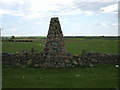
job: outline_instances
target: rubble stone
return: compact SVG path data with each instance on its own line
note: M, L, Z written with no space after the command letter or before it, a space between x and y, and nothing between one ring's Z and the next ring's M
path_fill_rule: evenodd
M58 17L53 17L52 19L51 17L49 29L47 37L47 38L46 42L47 41L45 46L46 46L43 52L45 53L42 53L46 55L44 56L45 60L45 65L48 67L65 67L66 61L67 58L68 61L67 62L71 62L68 60L72 60L72 55L69 54L64 47L64 43L63 36L60 24ZM55 64L53 63L58 62ZM52 63L49 63L50 62Z

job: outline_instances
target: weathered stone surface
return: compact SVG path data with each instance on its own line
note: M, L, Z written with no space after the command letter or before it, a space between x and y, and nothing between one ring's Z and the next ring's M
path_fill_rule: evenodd
M44 56L45 60L45 63L43 63L47 66L45 67L65 67L66 61L67 59L67 62L71 62L69 61L72 60L72 56L68 53L64 47L64 43L63 36L60 24L58 17L53 17L55 18L51 18L49 29L46 42L46 46L45 44L46 48L44 49L44 53L42 53L46 55Z
M5 67L12 66L25 67L31 65L29 66L38 67L53 67L58 68L62 67L60 68L65 67L72 67L73 65L76 66L89 66L91 64L115 64L119 65L120 62L119 57L120 59L120 55L116 55L108 54L110 55L105 54L91 53L86 53L86 55L80 54L82 55L74 56L73 56L72 60L71 57L69 60L68 58L66 59L61 59L61 57L60 59L61 55L59 55L55 57L53 56L54 59L45 58L47 59L45 59L41 56L44 56L44 54L37 53L33 54L35 55L34 59L33 56L32 57L31 53L27 54L28 55L20 54L19 55L16 59L16 53L12 54L14 53L10 54L12 53L2 53L2 61L3 65L7 66ZM24 58L21 58L22 57Z

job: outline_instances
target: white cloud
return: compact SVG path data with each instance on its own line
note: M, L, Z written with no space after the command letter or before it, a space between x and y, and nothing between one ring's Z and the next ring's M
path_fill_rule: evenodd
M116 23L109 23L106 25L113 26L118 26L118 24Z
M112 23L108 22L110 23L106 22L100 22L95 24L98 25L106 27L111 27L118 26L118 23Z
M94 12L92 11L85 11L84 13L88 15L89 16L93 16L94 14Z
M80 9L81 10L83 11L81 12L89 16L98 15L102 13L103 14L117 13L118 7L118 3L116 2L79 2L81 1L75 3L76 8Z
M101 7L100 9L102 13L117 13L118 8L118 4L117 3L115 4L104 7Z
M64 13L60 11L63 11L65 7L66 8L67 8L76 0L49 0L51 1L47 0L1 0L0 3L3 4L0 8L1 8L0 13L0 14L4 15L5 14L13 16L20 16L27 19L40 19L44 17L49 16L56 14L60 14L58 13L61 12L62 15ZM72 11L68 12L65 14L71 14L74 12ZM76 13L78 13L76 9L75 12ZM8 6L6 7L3 6Z
M25 0L1 0L0 2L12 5L16 3L23 4L25 3Z
M65 10L58 13L60 15L72 15L81 14L83 12L79 9L75 9L77 10Z
M11 10L4 9L0 9L0 15L7 14L11 14L12 13Z
M18 16L23 18L23 20L40 19L53 16L56 15L56 16L63 15L76 15L84 13L85 14L89 16L95 15L99 12L97 11L100 10L103 12L101 13L106 13L115 12L117 8L117 4L112 5L104 7L101 8L102 4L98 3L92 4L93 3L82 2L78 0L1 0L0 2L2 5L1 7L0 5L1 10L0 8L0 15L5 15ZM102 0L104 1L106 0Z
M15 10L7 9L0 9L0 14L1 16L4 15L2 16L7 15L16 16L20 16L23 17L27 15L22 11L20 10Z

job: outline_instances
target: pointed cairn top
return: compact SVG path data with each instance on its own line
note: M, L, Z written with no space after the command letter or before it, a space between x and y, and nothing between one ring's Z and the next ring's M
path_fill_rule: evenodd
M48 39L52 38L55 39L61 37L62 40L63 36L60 24L58 17L52 17L50 21L49 29L47 37L48 37Z
M59 22L59 18L57 17L52 17L51 20L50 24L52 22Z
M58 19L58 17L53 17L50 19Z

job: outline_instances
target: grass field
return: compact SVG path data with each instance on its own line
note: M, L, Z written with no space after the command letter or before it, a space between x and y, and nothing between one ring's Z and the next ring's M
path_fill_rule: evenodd
M73 54L81 54L82 50L84 49L88 51L88 52L92 52L107 53L114 54L118 54L118 42L120 42L120 41L116 40L112 39L114 40L104 39L82 39L76 38L78 39L65 39L65 46L68 51ZM2 51L5 52L22 52L22 50L26 50L30 51L32 47L33 48L36 49L37 53L38 52L42 51L45 46L45 40L41 40L38 42L3 42L2 45Z
M93 68L87 67L66 68L64 69L49 69L31 68L3 68L2 79L3 77L3 88L117 88L118 86L118 68L115 67L115 65L98 65ZM118 43L119 41L115 39L82 39L76 38L78 39L65 39L65 46L68 51L73 54L81 54L82 50L84 49L88 51L89 52L109 53L112 54L118 54ZM38 42L3 42L2 45L2 52L22 52L22 50L25 50L30 51L32 47L33 48L38 52L41 52L45 47L45 40L41 40Z
M85 67L74 68L58 69L49 69L31 68L4 68L3 71L3 88L117 88L118 86L118 68L117 68L113 65L102 65L97 66L93 67L95 68Z

